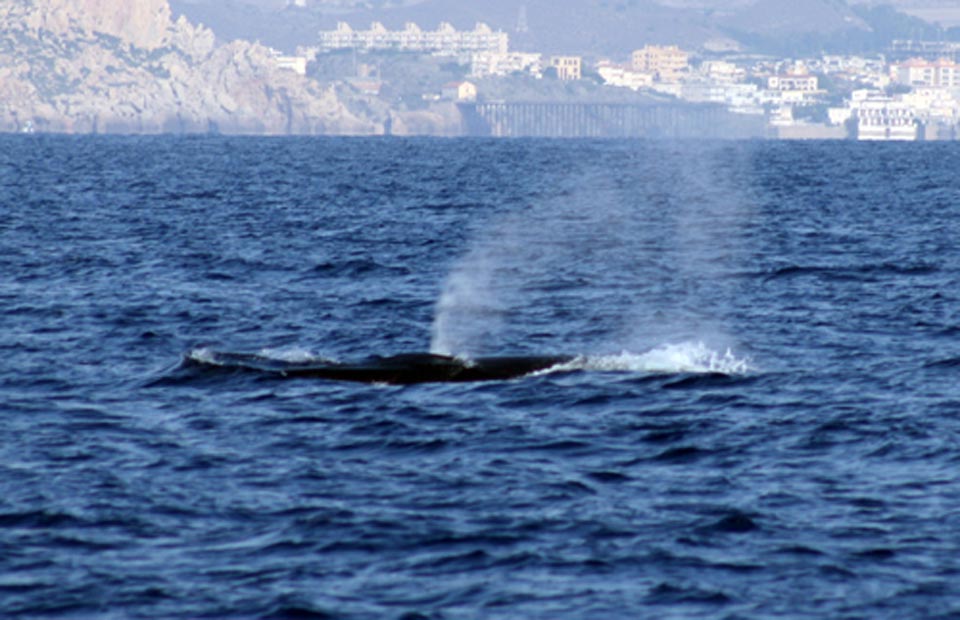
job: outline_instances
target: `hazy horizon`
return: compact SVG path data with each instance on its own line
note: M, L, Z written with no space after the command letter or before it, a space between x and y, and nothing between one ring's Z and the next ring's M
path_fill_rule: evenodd
M410 20L429 30L446 21L463 31L481 22L511 34L511 50L557 53L612 55L624 54L644 44L676 44L693 49L716 46L719 41L733 41L735 47L775 54L801 53L800 48L820 48L837 53L845 41L856 39L849 47L860 50L876 45L878 25L863 20L862 9L890 5L901 13L900 22L914 20L914 26L900 27L899 32L922 31L924 22L947 28L960 25L960 10L941 0L850 0L844 1L812 0L802 3L780 0L558 0L554 2L491 0L481 4L459 0L370 0L363 2L340 0L303 0L305 7L291 13L292 0L170 0L175 11L212 28L222 39L258 40L287 52L313 44L319 31L335 28L337 21L346 21L356 28L365 28L377 20L394 30ZM880 23L879 30L887 30L888 23Z

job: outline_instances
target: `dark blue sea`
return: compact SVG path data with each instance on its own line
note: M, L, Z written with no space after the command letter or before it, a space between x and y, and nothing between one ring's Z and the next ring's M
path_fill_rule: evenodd
M615 619L620 618L813 619L958 618L960 610L960 147L950 144L175 137L72 137L7 135L0 142L0 616L31 618ZM243 371L228 364L234 354L276 365L346 363L409 352L434 352L469 360L490 355L571 355L573 360L523 377L474 383L368 384Z

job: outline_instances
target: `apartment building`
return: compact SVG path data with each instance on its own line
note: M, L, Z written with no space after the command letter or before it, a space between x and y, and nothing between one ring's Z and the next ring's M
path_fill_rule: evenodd
M632 53L632 67L635 72L653 74L659 81L676 81L681 74L689 70L689 54L675 45L669 46L656 46L648 45Z
M508 50L508 36L505 32L492 30L489 26L479 22L472 31L458 31L449 23L443 21L435 31L422 30L416 23L408 22L402 30L388 30L381 22L374 22L368 30L354 30L347 22L339 22L336 30L319 32L319 51L329 51L346 49L369 50L385 50L428 53L454 56L481 53L491 53L506 54Z
M538 53L510 52L506 53L476 53L471 56L471 75L475 77L496 76L503 76L515 73L528 74L537 77L541 76L543 68L542 55Z
M565 81L582 79L582 58L578 56L555 56L550 59L550 66L556 69L558 79Z
M945 88L955 88L960 87L960 65L953 60L945 59L930 61L918 58L914 58L903 62L891 65L891 79L898 83L909 86Z
M774 91L786 92L788 91L809 93L818 91L819 81L817 76L806 74L787 74L785 75L775 75L768 77L767 84L768 89Z

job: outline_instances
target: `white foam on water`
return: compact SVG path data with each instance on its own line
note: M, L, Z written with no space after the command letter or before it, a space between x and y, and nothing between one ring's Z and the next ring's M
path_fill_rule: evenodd
M330 363L334 361L326 357L320 356L309 350L299 347L263 348L254 355L217 351L208 347L197 347L187 352L185 356L188 360L202 364L218 366L229 366L243 361L267 360L295 364Z
M293 363L312 363L329 361L328 359L317 355L310 350L295 346L293 347L271 348L263 348L256 354L261 357L272 360Z
M557 365L543 372L547 373L579 370L609 372L630 372L652 374L678 374L682 373L705 374L744 375L756 370L748 358L739 357L730 349L720 352L712 349L702 342L684 342L673 344L665 344L643 353L622 352L618 354L591 356L579 356L570 362Z
M206 347L201 347L190 350L186 355L186 359L203 364L214 365L222 365L215 351Z

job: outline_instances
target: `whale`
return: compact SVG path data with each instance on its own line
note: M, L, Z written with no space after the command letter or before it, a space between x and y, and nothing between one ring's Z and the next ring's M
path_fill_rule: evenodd
M406 353L382 357L374 356L355 362L312 361L306 362L280 360L254 354L234 353L212 353L201 359L189 356L185 363L210 370L234 372L248 372L274 378L304 378L379 384L406 385L418 383L500 381L518 378L563 365L574 360L574 355L495 356L467 359L430 353Z

